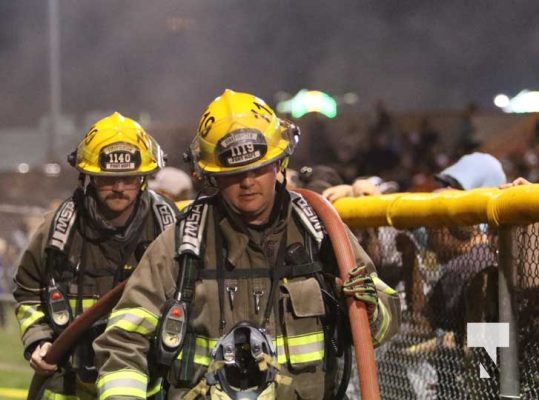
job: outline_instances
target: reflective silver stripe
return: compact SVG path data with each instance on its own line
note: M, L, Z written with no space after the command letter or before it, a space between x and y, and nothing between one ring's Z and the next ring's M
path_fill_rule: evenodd
M52 231L49 240L49 244L63 251L67 243L76 219L76 212L74 200L69 199L63 202L55 214L52 224Z
M158 317L155 315L142 308L131 308L127 309L121 309L114 312L110 315L108 324L106 330L117 328L125 331L138 333L147 337L150 337L154 332L158 323Z
M319 245L323 241L324 235L325 230L318 217L318 216L308 202L301 196L296 193L292 194L292 201L293 209L300 218L303 225L309 232L314 238Z
M148 377L144 374L135 370L122 370L115 372L103 375L97 380L97 385L99 396L99 400L105 400L114 396L123 396L131 398L135 398L146 399Z
M156 193L149 189L148 191L153 200L153 211L160 228L161 233L168 227L174 224L176 220L175 217L175 213L172 207L167 203L162 200Z
M289 357L289 361L294 364L298 364L320 360L324 358L324 336L323 332L317 332L315 333L294 337L289 337L285 338L285 345L288 350L287 353Z
M195 204L190 206L191 208L187 214L186 218L182 219L180 226L181 242L178 249L178 253L182 254L185 252L189 252L197 256L200 256L200 252L204 228L208 210L208 204Z

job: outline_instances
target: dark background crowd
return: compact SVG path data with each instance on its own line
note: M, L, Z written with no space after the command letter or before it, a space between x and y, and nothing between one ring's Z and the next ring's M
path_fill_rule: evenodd
M359 115L347 111L332 120L318 113L310 113L294 121L300 126L302 133L299 145L289 167L298 171L305 167L320 165L331 167L337 174L329 184L352 183L356 178L378 176L384 181L397 182L399 192L431 192L436 186L433 176L465 154L474 151L488 152L499 158L509 181L520 176L534 182L539 182L539 121L536 114L525 114L516 116L479 110L471 103L458 110L449 112L404 114L394 112L381 100L373 104L371 113ZM77 182L77 172L61 159L61 173L53 175L45 174L41 168L34 166L26 173L8 170L0 172L0 262L5 267L1 269L0 290L7 294L11 286L10 277L16 262L18 252L24 247L27 237L39 219L39 215L45 210L54 208L58 202L71 194ZM146 129L156 137L168 155L168 165L188 171L181 154L187 147L194 131L194 127L179 127L154 123ZM489 128L497 131L496 135L484 131Z

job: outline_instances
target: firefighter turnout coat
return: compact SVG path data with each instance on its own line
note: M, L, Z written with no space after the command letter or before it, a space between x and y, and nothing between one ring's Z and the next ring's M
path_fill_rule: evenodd
M302 196L282 190L269 223L259 227L245 226L217 195L197 201L182 217L177 229L169 228L151 244L134 273L129 280L121 298L111 315L105 332L93 343L99 370L98 387L100 399L146 399L148 385L153 378L152 345L165 303L178 294L177 284L181 266L194 262L196 273L192 302L186 311L188 322L182 350L168 372L169 398L180 398L201 380L212 360L212 351L220 337L241 321L248 321L263 328L273 339L282 373L292 378L290 385L277 385L276 399L330 399L335 386L336 363L331 360L328 344L334 332L323 325L333 320L325 298L323 284L314 276L318 273L331 276L333 283L338 274L328 237L317 215ZM380 343L396 333L400 320L400 307L397 295L385 295L382 289L379 293L378 317L371 325L374 343ZM287 248L299 242L309 255L309 260L281 262L279 252L283 242ZM371 274L376 275L375 267L350 231L350 237L358 263L365 263ZM188 254L188 263L177 263L177 255ZM276 274L276 268L285 271ZM276 286L272 291L272 280Z
M126 229L115 231L110 227L96 221L96 213L89 213L85 206L92 203L84 200L85 207L78 207L71 198L64 201L57 210L46 215L43 221L34 233L27 248L22 255L15 279L16 316L19 322L25 357L29 359L34 349L42 342L54 340L63 328L53 324L51 312L68 312L72 319L94 304L97 300L130 274L137 264L135 253L142 252L149 243L169 225L174 225L177 209L161 196L151 191L143 191L138 198L136 212ZM95 398L95 380L97 375L93 362L92 341L104 330L106 319L95 324L77 344L69 359L49 381L43 398L65 399ZM47 304L56 297L48 298L52 291L58 290L67 301L68 310L58 310L59 305Z

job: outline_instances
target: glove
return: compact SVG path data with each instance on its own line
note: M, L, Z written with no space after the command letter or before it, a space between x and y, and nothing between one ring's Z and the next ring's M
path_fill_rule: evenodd
M347 280L344 282L342 290L344 294L351 295L356 299L363 302L367 307L369 318L371 322L376 320L378 308L378 298L376 286L365 265L361 264L349 271Z

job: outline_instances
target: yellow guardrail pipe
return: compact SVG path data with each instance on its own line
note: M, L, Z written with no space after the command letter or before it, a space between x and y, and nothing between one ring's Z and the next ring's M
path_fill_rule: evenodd
M352 228L364 228L380 226L393 226L399 228L411 228L426 225L430 226L467 225L482 223L488 223L495 226L526 224L539 221L539 184L531 184L502 189L494 188L470 190L466 191L448 190L435 193L400 193L385 195L339 199L333 204L343 221Z
M471 225L481 223L488 223L494 226L526 224L539 221L539 183L512 187L506 189L486 188L463 191L457 190L447 190L434 193L417 193L405 192L386 195L342 198L332 204L345 223L352 228L366 228L382 226L393 226L399 228L409 228L425 226ZM181 210L190 204L191 200L176 202L177 207Z

